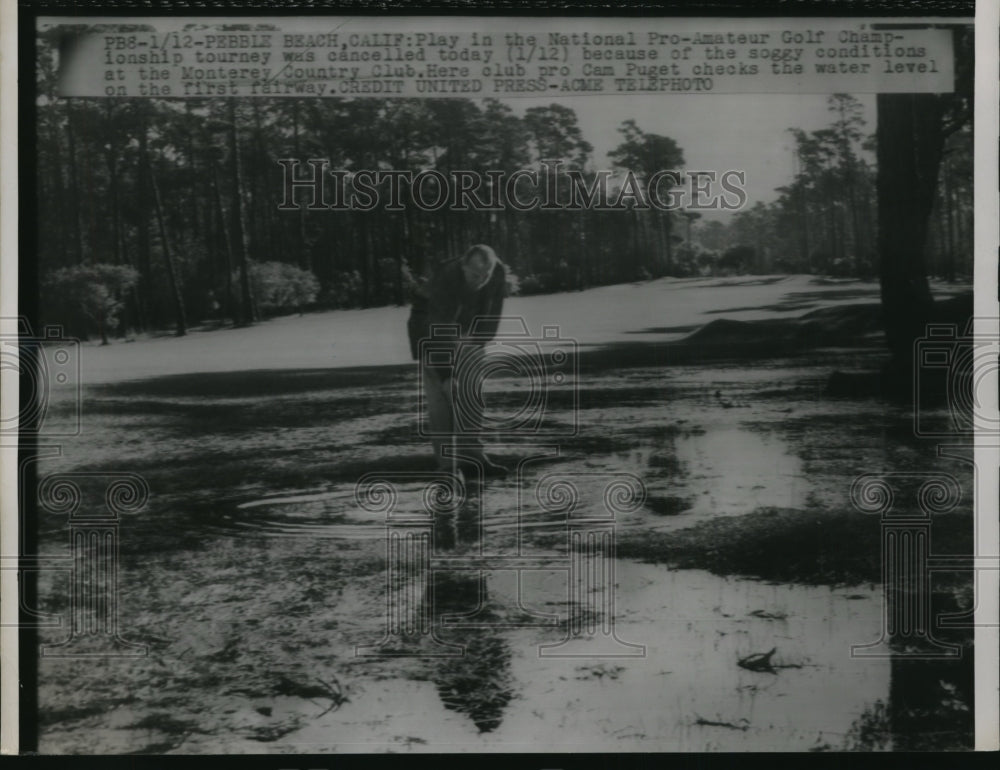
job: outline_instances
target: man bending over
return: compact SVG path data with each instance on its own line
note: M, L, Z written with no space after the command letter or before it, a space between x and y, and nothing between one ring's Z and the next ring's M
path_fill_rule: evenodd
M442 335L440 327L433 336L433 344L426 346L421 368L428 411L428 420L436 462L441 469L450 470L454 468L453 454L457 452L460 463L480 468L484 477L506 476L509 469L492 461L485 455L481 438L483 411L480 374L485 345L496 333L506 291L506 268L489 246L479 244L470 247L462 257L445 263L435 272L424 291L417 294L408 324L411 348L414 358L419 358L420 341L432 338L431 330L442 325L457 327L457 336Z

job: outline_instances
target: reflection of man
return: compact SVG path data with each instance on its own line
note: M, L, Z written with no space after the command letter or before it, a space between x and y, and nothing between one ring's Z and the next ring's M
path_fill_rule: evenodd
M481 429L483 413L480 373L484 346L496 333L506 289L506 269L488 245L474 245L459 259L447 262L433 275L423 295L416 298L409 323L410 343L414 357L418 357L419 341L430 337L430 330L437 325L458 326L458 337L452 342L438 343L437 339L422 363L423 386L428 409L428 420L435 456L440 468L451 469L453 461L451 456L456 439L460 445L455 451L473 465L481 468L484 476L504 476L508 469L486 458L478 433Z

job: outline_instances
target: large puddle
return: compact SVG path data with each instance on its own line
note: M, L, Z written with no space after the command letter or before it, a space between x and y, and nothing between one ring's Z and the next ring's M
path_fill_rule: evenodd
M594 657L593 652L607 640L598 631L598 638L564 649L561 657L540 657L539 645L556 643L564 633L557 628L505 627L451 628L437 625L440 640L469 646L465 658L431 660L420 679L387 677L383 661L356 659L347 688L349 699L338 710L322 715L323 705L301 700L306 724L271 744L276 751L315 752L422 751L584 751L807 750L851 747L853 725L889 698L890 661L851 658L850 649L880 636L881 596L869 591L776 585L718 577L699 571L672 571L660 566L619 560L616 572L616 633L623 657ZM486 572L487 606L500 609L520 605L565 616L567 583L565 571L522 573L520 603L515 572ZM773 650L771 671L748 670L737 664L741 659ZM260 742L226 746L227 750L260 750ZM479 613L472 617L497 619L497 613ZM198 750L187 743L178 751Z
M536 535L552 535L565 529L567 509L551 504L559 495L560 484L572 487L574 517L605 516L605 488L623 473L640 481L645 493L643 504L618 510L615 517L617 526L662 529L687 527L714 516L747 514L761 507L804 508L813 486L803 471L803 463L778 436L733 425L721 425L708 430L678 433L624 452L594 455L581 464L539 454L537 463L527 454L517 477L481 485L472 477L463 489L464 502L454 517L446 517L474 539L493 537L495 545L510 545L513 537L529 542ZM217 533L259 536L365 539L383 537L387 515L359 506L354 485L342 484L324 489L305 490L243 502L233 511L223 512L208 525ZM393 483L396 498L392 514L427 514L426 482L387 472L384 477Z
M776 437L736 427L721 427L708 432L679 438L675 442L677 460L683 468L679 481L690 495L692 502L691 512L732 514L763 506L786 507L799 507L805 504L808 488L800 459L789 452L785 444Z
M613 612L598 612L593 640L557 648L571 617L581 618L580 604L597 607L586 593L569 597L567 516L587 520L607 515L607 485L629 473L646 489L641 505L624 504L614 520L617 527L669 528L689 526L712 516L746 514L761 506L804 507L809 490L801 462L777 436L731 425L667 434L628 451L591 456L585 463L526 462L518 478L467 485L463 504L424 519L435 524L431 563L436 580L450 580L456 602L435 613L436 637L446 644L467 646L465 657L430 660L419 676L381 660L353 658L347 701L330 713L303 699L295 729L268 744L276 751L317 752L416 751L658 751L839 749L856 744L859 724L871 724L889 697L890 660L851 658L851 647L880 637L882 597L876 590L774 585L615 559ZM362 506L353 484L298 491L246 502L214 522L217 532L238 536L385 540L389 518L427 513L426 480L396 479L391 513ZM259 752L260 742L221 744L212 736L213 750ZM770 666L754 671L738 665L749 656L770 653ZM536 569L504 569L503 558L537 558ZM258 704L246 703L247 724L266 729ZM496 557L488 571L469 569L475 556ZM613 613L614 637L600 633ZM466 560L462 572L448 567L451 558ZM424 586L409 586L410 596L427 595ZM191 738L178 751L199 751ZM295 713L294 701L273 708ZM486 592L481 606L475 601L481 584ZM596 650L618 657L594 656Z

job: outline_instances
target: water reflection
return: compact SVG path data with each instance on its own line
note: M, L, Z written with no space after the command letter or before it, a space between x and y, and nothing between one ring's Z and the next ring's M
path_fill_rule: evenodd
M607 473L638 472L647 488L646 504L634 515L619 518L618 526L689 527L693 519L747 513L761 507L804 508L812 487L801 461L784 442L773 436L738 426L720 426L710 431L668 432L651 445L640 446L628 452L589 456L585 472L573 475L582 511L601 504ZM495 546L519 536L526 542L550 536L564 528L565 515L537 506L534 486L545 474L527 467L523 479L496 481L482 487L470 478L466 484L467 497L457 511L441 511L435 517L435 545L445 550L490 539ZM221 534L366 539L379 537L386 518L357 508L350 485L338 485L330 489L265 498L241 503L236 511L214 518L208 526ZM398 512L424 511L423 489L418 483L398 483Z
M763 506L800 507L805 504L808 485L800 457L792 453L784 442L767 434L737 426L719 426L710 431L670 437L670 450L652 454L649 459L650 476L665 476L674 480L678 488L674 496L690 501L684 511L691 513L743 513Z
M962 748L972 732L972 649L959 661L912 661L900 656L863 660L851 657L851 646L866 644L881 635L883 598L881 589L780 586L618 560L616 620L623 637L647 647L645 657L626 660L538 657L539 646L560 641L570 615L564 552L550 550L553 568L548 571L434 569L432 593L435 632L449 645L465 645L465 655L429 660L423 686L405 677L373 680L337 717L323 717L330 740L344 746L346 730L354 747L384 746L404 736L412 750L445 751L535 746L568 751L794 750ZM632 527L666 519L691 524L690 515L737 514L765 505L804 508L810 482L802 477L802 462L776 437L738 428L701 434L668 435L651 447L588 459L594 478L579 478L581 501L600 500L597 480L616 470L643 468L651 494L645 507L618 524ZM513 543L514 533L561 533L566 520L529 503L518 509L511 484L497 482L471 493L460 508L435 514L433 547L437 556L460 558ZM243 531L288 536L383 537L385 520L356 511L342 490L265 500L241 510ZM739 660L775 649L773 670L755 671L739 667ZM399 507L409 510L423 504L417 487L400 490ZM403 692L413 708L393 710Z
M444 707L469 717L480 733L490 733L501 725L506 708L514 696L514 681L511 664L512 654L508 642L504 637L486 629L467 629L452 637L452 641L459 641L466 646L464 657L444 659L432 676Z
M889 659L859 660L850 657L851 645L878 635L881 621L879 593L875 590L773 585L620 560L618 574L618 624L624 637L646 645L644 657L604 659L591 656L539 657L538 646L557 641L565 634L567 588L565 571L526 572L519 588L524 605L556 614L561 623L548 627L518 625L506 609L516 600L509 570L484 571L487 593L480 594L478 573L458 570L436 592L443 605L434 615L438 635L449 644L466 645L463 657L426 659L416 682L400 670L396 678L359 679L348 702L337 712L318 719L302 734L341 751L385 750L405 740L411 752L522 750L528 745L555 751L838 750L869 740L893 697ZM772 672L740 668L739 659L775 648ZM442 620L453 612L477 608L480 627L452 627Z

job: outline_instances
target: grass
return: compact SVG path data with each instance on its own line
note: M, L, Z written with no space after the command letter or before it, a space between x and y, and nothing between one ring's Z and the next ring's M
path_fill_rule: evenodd
M617 547L618 556L665 564L678 568L705 569L718 575L734 575L768 580L818 585L827 584L851 585L879 582L881 578L881 532L878 517L853 511L805 511L797 509L764 508L745 515L721 517L675 532L643 532L639 535L620 533ZM933 524L933 551L941 553L972 553L972 525L968 516L942 516Z

